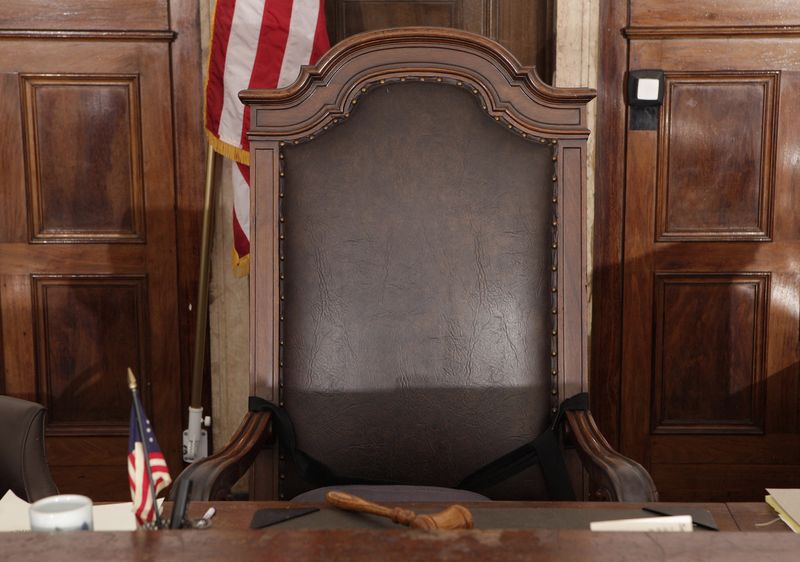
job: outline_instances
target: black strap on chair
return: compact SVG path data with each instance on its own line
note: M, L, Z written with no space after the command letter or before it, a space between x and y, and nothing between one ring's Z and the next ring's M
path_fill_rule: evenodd
M529 443L525 444L480 468L466 477L458 484L457 488L479 492L507 479L538 462L541 468L550 500L557 501L574 501L576 497L569 478L558 437L558 433L563 422L566 411L588 410L589 404L588 393L581 393L563 401L550 427Z
M483 466L462 480L456 488L479 492L507 479L538 462L542 471L550 500L558 501L574 501L576 497L569 478L559 442L558 435L566 411L588 410L588 393L581 393L563 401L550 427L532 441ZM297 448L297 440L293 424L287 412L275 404L260 397L250 396L248 409L252 412L270 412L273 417L273 426L276 430L280 444L287 450L306 481L318 486L357 484L402 484L398 482L383 481L337 475L331 468Z
M248 402L248 409L252 412L268 412L272 414L273 427L277 432L280 445L287 450L290 456L297 466L304 479L308 482L320 487L334 485L365 484L374 484L378 485L397 484L397 482L383 481L349 477L337 475L331 468L298 448L295 430L292 422L286 410L271 402L256 396L250 396Z

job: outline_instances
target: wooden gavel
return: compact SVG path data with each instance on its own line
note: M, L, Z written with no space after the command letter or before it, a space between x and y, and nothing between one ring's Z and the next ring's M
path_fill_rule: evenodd
M391 508L367 501L354 495L338 491L331 491L326 493L326 500L329 504L344 510L372 514L389 518L394 522L416 529L443 529L447 530L460 529L473 529L473 520L471 512L466 508L460 505L451 505L439 513L419 515L410 510L395 507Z

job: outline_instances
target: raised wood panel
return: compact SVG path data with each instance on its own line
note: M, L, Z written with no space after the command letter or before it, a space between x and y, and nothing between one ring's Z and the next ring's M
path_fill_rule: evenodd
M0 4L0 29L31 30L53 29L58 30L76 30L167 29L169 25L169 0L3 0Z
M751 0L674 0L667 2L663 0L634 0L630 2L630 23L635 26L654 26L709 27L732 26L784 26L800 24L800 13L797 0L767 0L755 2Z
M764 428L763 420L766 377L764 359L766 332L766 304L769 291L769 275L764 273L751 274L657 274L655 282L655 313L654 388L652 425L654 433L762 433Z
M126 369L131 366L144 388L148 383L148 363L145 357L147 322L146 280L144 276L120 276L34 275L33 279L36 338L39 376L39 399L48 409L48 434L80 433L84 434L127 433L130 410L130 392L127 386Z
M674 240L728 240L735 239L768 240L771 233L770 215L774 180L774 140L777 127L777 72L723 74L713 73L668 73L659 134L657 200L657 239L661 241Z
M94 75L21 75L23 97L31 224L32 241L109 242L143 242L144 236L143 195L139 87L137 75L98 76Z

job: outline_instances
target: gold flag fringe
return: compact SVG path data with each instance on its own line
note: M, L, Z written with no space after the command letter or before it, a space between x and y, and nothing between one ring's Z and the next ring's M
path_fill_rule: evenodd
M239 278L248 276L250 272L250 254L240 257L234 248L232 248L232 263L234 275Z
M250 154L246 150L227 143L221 140L208 130L206 130L206 136L209 144L213 149L216 152L224 157L248 166L250 165Z

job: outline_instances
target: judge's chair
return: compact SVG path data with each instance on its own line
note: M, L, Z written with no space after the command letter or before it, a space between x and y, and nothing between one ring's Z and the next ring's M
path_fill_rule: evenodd
M10 490L21 499L30 502L59 493L52 478L46 457L44 438L45 420L46 409L39 404L7 396L0 396L0 499Z
M566 449L564 468L581 499L589 488L599 497L627 502L658 499L652 480L641 466L611 449L586 409L558 409L562 401L587 389L585 179L588 90L550 88L494 41L459 31L411 28L362 34L338 43L317 66L305 67L295 84L282 90L244 91L240 98L250 107L252 243L250 322L252 394L275 403L271 412L255 399L232 441L212 456L191 465L180 478L192 478L194 499L223 498L254 461L250 499L321 499L320 492L303 493L327 484L370 482L405 484L386 488L356 487L355 492L377 500L553 499L539 462L528 465L520 457L537 457L525 446L552 426L557 445ZM477 469L514 450L521 464L479 486L461 486L483 495L452 489Z

